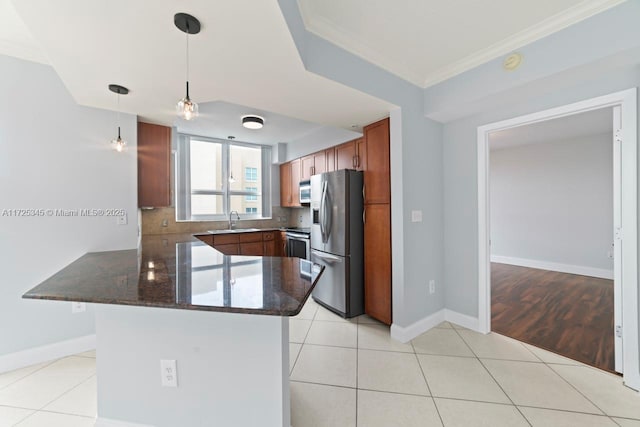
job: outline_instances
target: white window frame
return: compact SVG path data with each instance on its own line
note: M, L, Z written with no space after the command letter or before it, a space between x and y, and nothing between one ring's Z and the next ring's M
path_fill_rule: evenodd
M234 141L188 134L179 133L177 140L178 147L175 166L176 188L175 196L176 216L176 221L181 222L216 221L228 220L230 214L231 196L261 196L262 214L247 214L243 212L239 212L240 219L270 219L272 214L271 199L271 146ZM192 191L190 179L191 175L190 164L190 144L192 139L195 140L220 144L222 149L222 166L223 186L222 190L204 190ZM228 181L230 165L230 146L238 146L261 149L262 188L258 187L258 192L239 191L231 190ZM191 215L191 198L192 194L219 195L223 197L223 214L203 215Z

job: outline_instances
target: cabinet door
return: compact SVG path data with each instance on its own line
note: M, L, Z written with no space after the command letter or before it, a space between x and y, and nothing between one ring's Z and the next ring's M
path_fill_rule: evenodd
M276 244L275 240L267 240L269 241L264 241L263 246L263 255L266 256L278 256L278 254L276 248Z
M279 257L280 256L287 256L286 245L287 245L286 236L286 232L282 231L280 234L278 242L278 248L277 248Z
M332 147L326 150L325 149L326 165L326 172L336 171L335 163L335 159L336 153L335 147Z
M326 172L327 170L326 159L326 155L325 151L321 151L313 154L314 162L314 166L312 175L320 174Z
M291 163L285 163L280 166L280 199L282 207L290 207L292 202L291 191Z
M239 245L237 244L224 244L222 245L217 245L213 246L218 250L225 255L238 255L239 253Z
M171 142L171 128L163 126L138 122L137 158L138 166L138 207L167 207L171 205L170 194L170 164Z
M314 173L314 155L310 155L300 159L301 170L300 173L300 181L309 180Z
M348 169L354 169L356 162L356 146L355 141L351 141L346 143L339 145L335 147L335 164L335 170Z
M389 120L385 119L365 127L364 132L366 143L367 154L366 163L366 171L364 175L365 195L365 204L376 203L390 203L390 163L389 159L390 151L389 142Z
M291 166L291 175L290 179L291 185L291 202L289 206L297 207L301 206L299 199L299 183L301 179L301 163L299 158L290 162Z
M374 318L390 326L392 320L391 301L391 224L390 204L365 205L364 241L365 245L364 253L365 313Z
M263 256L263 242L252 242L250 243L240 243L240 255L257 256Z
M367 143L365 138L361 138L355 141L356 147L356 170L363 171L367 170Z

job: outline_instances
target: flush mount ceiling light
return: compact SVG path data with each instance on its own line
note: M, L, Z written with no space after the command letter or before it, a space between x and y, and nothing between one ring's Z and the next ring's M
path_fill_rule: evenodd
M259 116L251 115L247 115L242 117L242 124L244 128L255 130L260 129L263 127L264 123L264 118L263 118Z
M178 102L176 108L178 115L186 120L190 120L198 116L198 104L191 100L189 94L189 36L200 32L201 26L199 21L191 15L184 13L178 13L174 15L174 23L177 28L186 34L186 96Z
M518 53L519 52L514 52L506 57L503 62L503 68L508 71L513 71L515 70L521 65L523 58L522 54Z
M115 84L110 84L108 87L110 91L111 91L117 94L117 115L118 133L117 138L112 140L111 143L116 151L121 152L125 149L126 141L121 138L120 115L120 95L126 95L130 92L128 89L122 86Z

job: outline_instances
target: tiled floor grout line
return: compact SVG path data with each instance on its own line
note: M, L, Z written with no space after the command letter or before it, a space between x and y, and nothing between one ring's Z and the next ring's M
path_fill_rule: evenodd
M428 390L429 396L436 410L439 419L443 427L445 425L439 409L437 405L430 386L423 368L421 364L417 353L413 344L413 340L411 340L410 343L411 346L414 351L413 353L426 385Z
M602 412L602 414L609 416L609 414L601 408L574 385L557 372L550 366L549 365L545 363L545 366L566 383L575 390L589 402L596 408ZM584 367L579 366L576 367L584 369L582 368Z
M459 332L458 330L455 330L456 333L462 340L467 346L471 352L475 355L478 361L501 390L511 403L521 415L525 421L529 424L529 426L533 427L531 423L522 411L518 407L502 386L497 380L486 366L471 347L469 344Z
M43 362L46 363L46 364L40 368L24 376L19 378L12 382L2 387L0 387L0 390L2 390L36 373L56 362L59 360L63 359L64 357L63 358L55 359L51 361L47 362ZM16 370L27 368L29 366L25 366L25 367L6 372L6 374L7 374Z
M97 375L95 371L88 377L83 380L82 380L77 384L64 392L44 405L39 409L36 411L42 411L47 406L70 392L91 379L93 377ZM68 415L72 415L74 414L70 414Z

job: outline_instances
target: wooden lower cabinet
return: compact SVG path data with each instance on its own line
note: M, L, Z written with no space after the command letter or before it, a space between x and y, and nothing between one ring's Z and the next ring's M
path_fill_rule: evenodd
M263 255L266 256L278 256L277 249L276 241L274 240L265 240L263 244Z
M236 255L240 254L239 246L236 242L235 244L228 244L214 245L214 247L225 255Z
M264 250L262 241L258 242L240 243L240 255L257 256L262 256Z
M365 304L365 313L374 318L390 326L392 320L391 301L391 209L390 204L372 204L365 206L364 240L365 244L364 254Z

